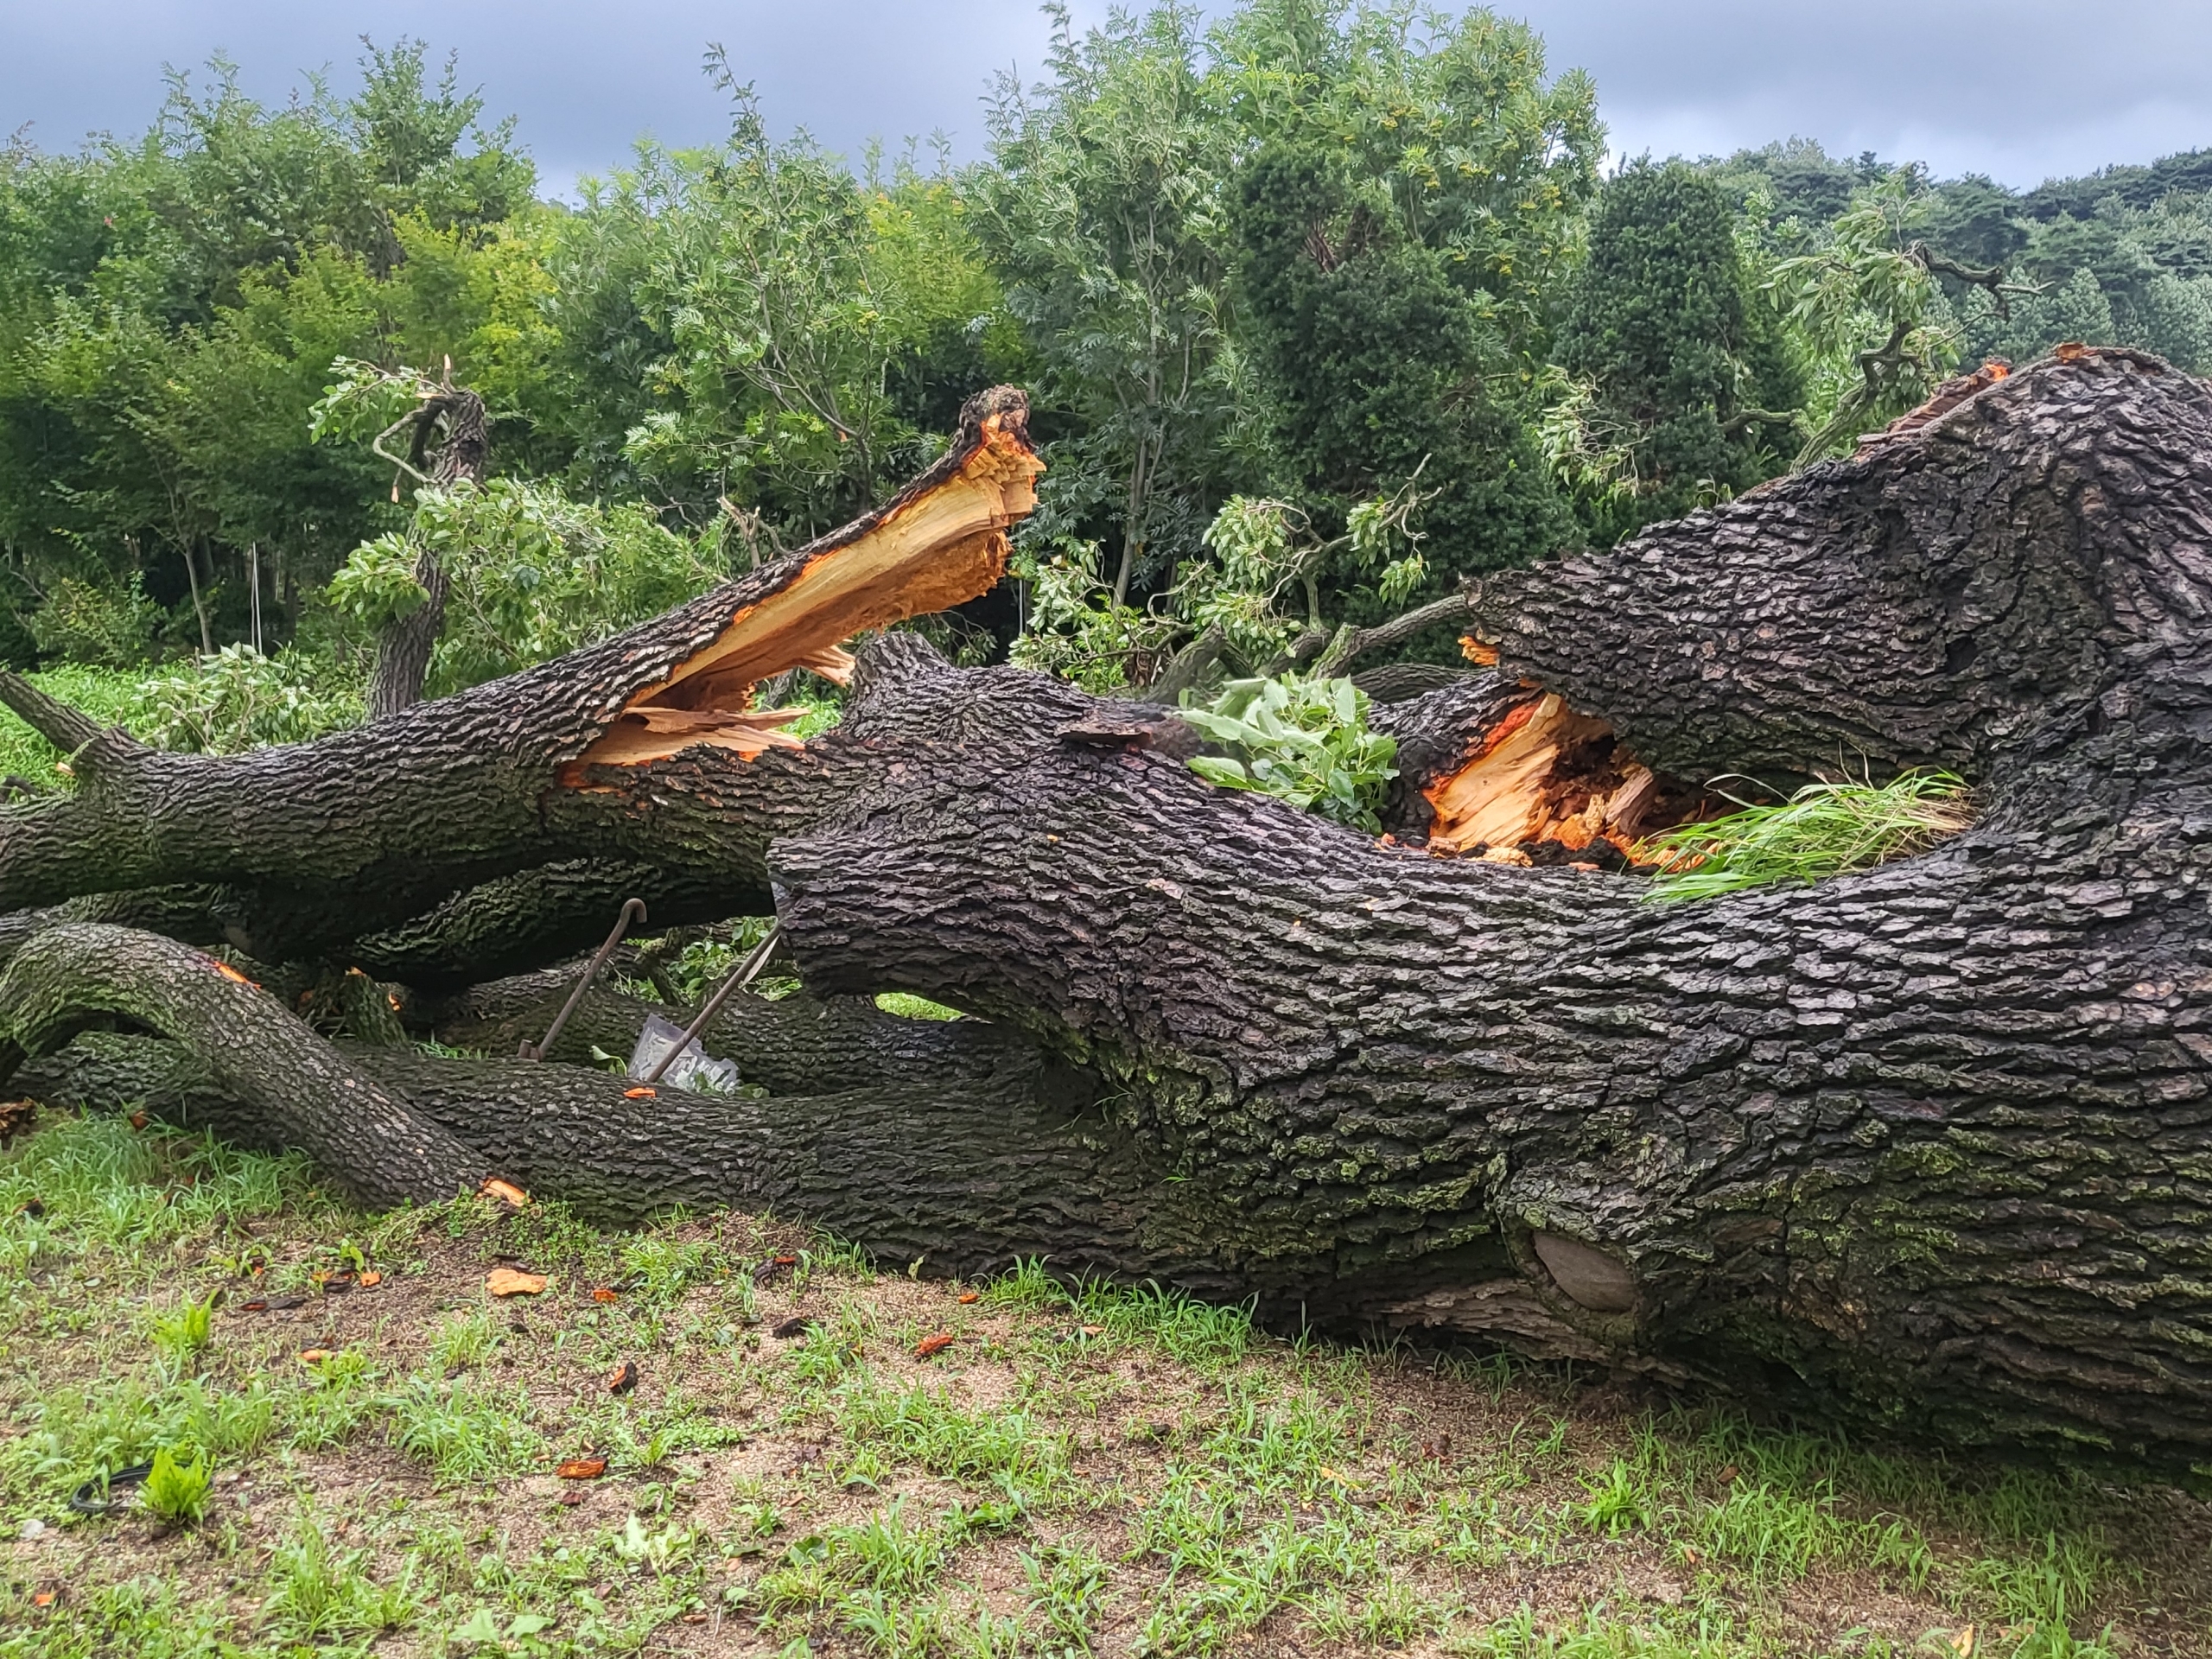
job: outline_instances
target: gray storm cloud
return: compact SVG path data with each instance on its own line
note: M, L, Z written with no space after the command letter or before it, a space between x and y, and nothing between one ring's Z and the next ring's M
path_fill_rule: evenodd
M944 130L963 156L983 148L982 96L995 71L1040 72L1049 26L1034 7L1006 0L856 0L803 6L692 0L378 1L85 0L67 6L10 0L0 10L0 130L22 126L46 149L70 148L89 130L139 130L158 102L162 64L196 66L219 48L237 60L249 91L276 99L326 65L343 87L365 30L385 41L406 33L461 53L464 81L482 86L492 112L518 116L523 137L556 185L617 162L641 132L685 143L718 137L728 111L698 70L706 42L722 41L779 127L802 124L841 149ZM1547 35L1552 67L1590 70L1618 152L1716 152L1801 133L1836 151L1928 160L1941 175L1980 170L2016 185L2212 143L2212 8L2203 0L2120 0L2100 5L2031 0L1993 3L1857 0L1849 7L1737 0L1656 4L1624 0L1548 0L1516 8Z

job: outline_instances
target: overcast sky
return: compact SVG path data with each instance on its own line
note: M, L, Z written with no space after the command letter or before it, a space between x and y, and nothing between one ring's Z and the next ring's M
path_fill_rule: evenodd
M725 130L727 107L698 72L705 43L723 41L779 130L800 124L849 153L870 138L945 132L963 158L982 151L982 96L995 69L1040 70L1047 25L1027 0L0 0L0 132L23 125L43 149L73 148L89 130L139 131L159 103L163 65L196 66L219 48L238 61L250 92L277 99L311 70L329 67L346 86L365 30L384 41L406 33L461 53L464 81L483 87L491 113L518 116L522 137L553 188L618 162L641 132L677 143L712 140ZM1980 170L2013 186L2212 144L2212 0L1529 0L1497 10L1529 17L1548 39L1551 67L1590 70L1617 154L1721 152L1796 134L1816 138L1834 152L1926 160L1942 175ZM1096 0L1076 0L1079 19L1103 15Z

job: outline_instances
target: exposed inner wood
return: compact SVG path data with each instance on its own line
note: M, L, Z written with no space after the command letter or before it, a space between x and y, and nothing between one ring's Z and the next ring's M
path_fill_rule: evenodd
M1471 855L1513 862L1529 861L1551 842L1568 852L1584 851L1600 840L1633 861L1642 836L1697 816L1704 804L1699 792L1656 773L1619 744L1606 721L1573 712L1557 694L1536 692L1515 707L1474 745L1463 766L1431 783L1423 791L1434 813L1429 846L1440 855Z
M815 552L791 580L771 596L738 610L714 644L677 664L666 679L634 697L611 728L588 748L571 772L593 765L637 765L702 744L729 749L747 760L768 748L803 747L781 729L804 709L751 710L753 685L792 668L805 668L839 684L848 681L855 663L840 642L907 618L942 611L988 592L1002 576L1010 549L1006 531L1034 507L1033 479L1044 467L1018 429L995 414L983 421L981 441L950 478L892 507L856 535Z

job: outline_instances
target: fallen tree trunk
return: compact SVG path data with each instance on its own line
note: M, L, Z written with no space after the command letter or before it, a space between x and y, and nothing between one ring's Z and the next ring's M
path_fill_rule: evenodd
M897 1125L815 1084L795 1014L767 1104L613 1103L607 1082L557 1066L474 1071L397 1051L352 1058L371 1084L497 1167L592 1201L788 1201L876 1249L950 1268L1049 1249L1061 1263L1245 1295L1286 1316L1459 1330L1960 1440L2098 1446L2170 1470L2212 1465L2212 977L2205 894L2211 862L2212 390L2149 360L2109 352L2037 365L1897 437L1598 554L1492 579L1472 601L1474 645L1499 671L1391 709L1413 769L1384 844L1196 778L1173 719L1007 670L957 671L899 635L865 652L842 725L798 751L646 750L683 722L658 714L602 748L640 688L711 682L711 709L743 707L735 676L792 653L765 648L728 670L707 622L594 702L580 688L628 658L588 654L423 710L412 748L382 748L387 807L361 795L346 833L381 847L423 837L414 887L381 915L564 859L619 857L777 911L810 989L822 996L913 990L990 1020L909 1045L920 1071L883 1073ZM1751 772L1781 781L1936 762L1978 786L1978 825L1921 856L1824 883L1662 908L1619 864L1641 833L1700 806L1692 781ZM320 853L344 870L347 903L383 866L308 825L279 869L192 855L167 824L124 814L120 858L65 845L66 806L0 817L0 890L27 904L93 888L198 880L280 890ZM34 932L0 983L0 1014L25 1052L50 1051L77 1001L115 1012L96 975ZM458 833L419 817L444 770L472 774L487 730L532 734L500 750L518 828ZM232 1076L219 1088L273 1140L298 1141L281 1092ZM314 807L334 753L359 756L365 733L270 764ZM256 808L175 782L224 849ZM153 1022L196 1067L213 1033ZM797 1158L816 1173L796 1195L763 1173ZM650 1157L620 1152L616 1123L654 1141ZM527 712L556 689L567 725Z

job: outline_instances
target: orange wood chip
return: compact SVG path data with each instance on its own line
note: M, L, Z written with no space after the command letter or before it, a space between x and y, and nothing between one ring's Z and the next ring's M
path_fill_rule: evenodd
M619 1301L619 1293L611 1287L601 1287L594 1288L591 1292L591 1299L596 1303L609 1304Z
M652 1087L639 1086L624 1090L626 1098L633 1099L657 1098L657 1090Z
M317 1348L312 1348L300 1351L297 1357L301 1363L317 1364L326 1362L332 1357L331 1351Z
M1459 642L1464 656L1471 662L1482 666L1495 666L1498 660L1500 653L1498 645L1484 643L1471 635L1461 636Z
M586 1458L566 1460L561 1463L556 1471L558 1478L567 1480L588 1480L599 1478L606 1472L607 1463L606 1458Z
M915 1357L925 1358L936 1355L952 1344L956 1339L952 1332L938 1332L925 1338L916 1344L914 1351Z
M361 1273L357 1282L361 1288L373 1287L382 1282L384 1275L378 1270L368 1270Z
M237 969L226 963L210 958L211 963L220 976L234 982L257 989L260 988L259 985Z
M492 1296L503 1298L518 1295L536 1295L543 1292L547 1283L546 1276L507 1268L497 1268L486 1274L486 1287Z
M608 1376L606 1386L607 1392L613 1395L624 1395L634 1391L639 1381L639 1371L634 1361L625 1361Z
M499 1178L490 1178L484 1181L478 1190L480 1196L499 1198L514 1208L524 1207L529 1202L527 1193L516 1185Z
M960 1305L971 1305L980 1301L980 1293L972 1290L961 1294L957 1300Z
M46 1589L35 1592L32 1599L34 1606L43 1609L53 1605L58 1598L59 1591Z

